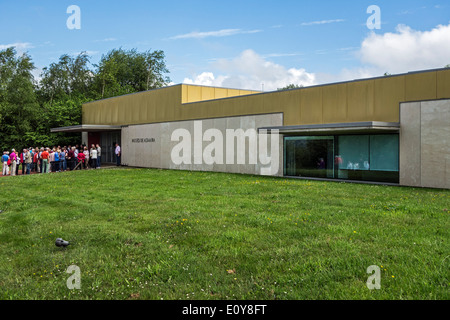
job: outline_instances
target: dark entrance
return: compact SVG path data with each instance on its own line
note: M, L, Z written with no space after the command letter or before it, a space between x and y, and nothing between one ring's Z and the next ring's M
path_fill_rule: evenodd
M102 149L102 163L116 163L115 146L116 142L117 144L118 142L121 147L121 131L112 131L108 132L102 132L100 138L100 145Z

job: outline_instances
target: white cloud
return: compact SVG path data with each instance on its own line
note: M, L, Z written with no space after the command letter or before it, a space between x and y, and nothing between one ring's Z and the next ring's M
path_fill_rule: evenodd
M290 57L302 55L302 53L270 53L272 54L266 54L261 56L264 58L269 58L286 57Z
M355 67L353 68L346 68L342 69L339 73L335 74L327 73L316 73L316 79L318 84L324 84L335 83L344 81L348 81L378 77L383 75L385 73L374 67Z
M37 66L34 67L36 68L32 70L32 74L34 78L34 79L36 82L40 82L42 78L41 76L43 69L41 67Z
M34 48L34 47L31 43L25 42L21 43L6 44L4 45L0 44L0 50L4 50L11 47L15 47L15 48L19 54L20 53L24 52L27 49Z
M110 42L117 41L117 39L115 38L107 38L99 40L95 40L92 42Z
M212 66L221 73L218 77L212 72L204 72L191 78L185 78L183 83L213 86L238 88L256 90L261 90L264 84L264 91L272 91L290 84L295 84L307 86L316 84L316 79L314 73L308 73L305 69L287 68L283 66L267 60L252 50L246 50L237 57L233 59L219 59Z
M399 25L395 33L387 33L380 35L372 32L362 43L359 55L362 62L390 73L400 73L412 71L436 68L441 68L450 63L450 24L448 25L440 25L430 31L416 31L407 26Z
M224 29L216 31L200 32L193 32L185 34L177 35L170 38L168 38L172 40L185 39L200 39L208 37L223 37L235 35L240 34L251 34L261 32L261 30L251 30L231 29Z
M292 83L307 86L376 77L381 76L386 72L393 74L437 68L441 68L450 63L450 24L448 25L440 25L428 31L417 31L405 26L398 26L396 31L382 34L370 33L362 42L360 47L344 47L336 50L343 52L348 52L349 56L353 56L354 60L359 61L361 65L350 68L343 68L337 73L330 73L308 72L303 68L288 68L270 61L271 58L301 54L299 53L276 53L260 55L252 50L246 50L234 59L215 59L210 65L210 69L205 72L184 79L184 83L212 86L240 88L244 89L261 90L263 83L265 91L272 91ZM316 54L323 53L319 50Z
M195 79L185 78L183 82L183 83L188 84L194 84L207 86L211 86L222 87L223 83L226 78L225 76L220 76L216 79L213 73L211 72L204 72L199 75L195 76Z
M333 20L324 20L308 22L305 22L300 25L304 26L319 25L326 24L337 23L346 21L343 19L335 19Z

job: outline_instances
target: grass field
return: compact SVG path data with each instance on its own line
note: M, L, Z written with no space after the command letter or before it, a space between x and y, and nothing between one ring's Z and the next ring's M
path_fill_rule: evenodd
M215 173L135 169L107 169L63 173L0 178L0 299L181 299L185 300L224 299L298 300L307 299L449 299L450 233L450 191L325 182ZM367 267L375 265L381 269L381 290L369 290L366 284L368 278ZM81 290L68 290L66 283L70 276L65 270L72 265L78 266L81 273ZM57 248L54 243L59 236L72 243L67 249Z

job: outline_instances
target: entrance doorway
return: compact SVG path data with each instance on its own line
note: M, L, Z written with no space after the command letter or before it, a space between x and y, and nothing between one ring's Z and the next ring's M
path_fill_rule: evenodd
M111 131L109 132L102 132L101 135L100 141L101 141L100 145L102 149L102 163L115 163L116 161L115 148L115 144L118 143L121 147L121 131Z

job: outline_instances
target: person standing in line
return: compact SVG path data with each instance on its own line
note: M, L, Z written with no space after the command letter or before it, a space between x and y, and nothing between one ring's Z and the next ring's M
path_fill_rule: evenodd
M54 172L60 172L60 150L58 149L57 148L54 152Z
M12 151L10 155L11 165L11 176L15 176L16 174L17 155L15 149L12 149Z
M78 161L79 165L79 168L77 169L86 169L85 164L85 156L84 152L79 152L77 156Z
M41 147L39 154L40 171L40 173L43 173L43 163L42 154L45 150L44 147Z
M66 158L67 170L70 170L71 168L71 160L73 159L69 158L69 153L70 153L72 149L71 145L67 145L69 146L66 149Z
M115 152L116 156L116 162L117 166L120 166L121 160L121 149L118 143L115 144L116 146Z
M29 155L30 153L31 158L31 162L29 167L30 167L29 171L30 173L28 174L31 174L33 167L33 162L34 150L31 146L28 150ZM28 168L27 169L28 171Z
M60 171L62 172L66 171L66 149L64 146L60 153Z
M93 144L91 149L90 151L91 167L96 169L97 167L97 159L98 155L97 154L97 150L94 144Z
M22 166L22 175L25 175L26 171L25 154L26 156L27 150L25 149L23 149L22 153L20 155L20 162Z
M3 165L2 171L2 175L4 176L9 174L9 170L8 161L10 157L6 151L4 151L3 154L2 158L1 156L1 161Z
M31 157L30 170L29 169L30 173L31 174L34 170L34 165L33 161L34 157L34 148L30 147L29 150L29 152Z
M48 148L45 148L43 152L41 153L42 165L42 169L41 173L48 173L48 161L49 157Z
M73 148L74 147L69 146L68 150L67 155L68 168L71 170L73 170L74 153Z
M97 162L96 167L99 168L101 167L101 148L99 144L96 144L97 154Z
M75 168L77 166L79 162L78 157L79 152L78 145L75 147L73 147L74 151L74 159L75 157L74 161L75 160L74 164Z
M26 175L31 174L32 156L31 152L24 149L26 151L24 156L24 161L26 165Z
M50 169L49 167L49 172L54 172L54 153L53 149L49 149L49 165Z
M18 175L19 175L20 158L18 155L17 155L16 156L16 170L15 174Z
M87 146L84 146L83 155L84 153L85 158L84 163L85 169L88 169L90 166L89 162L90 158L89 151Z
M48 158L47 169L47 173L50 173L51 171L51 163L50 161L51 151L50 147L47 147L46 149L49 155Z
M40 172L39 163L39 149L37 148L35 148L35 152L33 158L33 163L35 172L38 173Z

